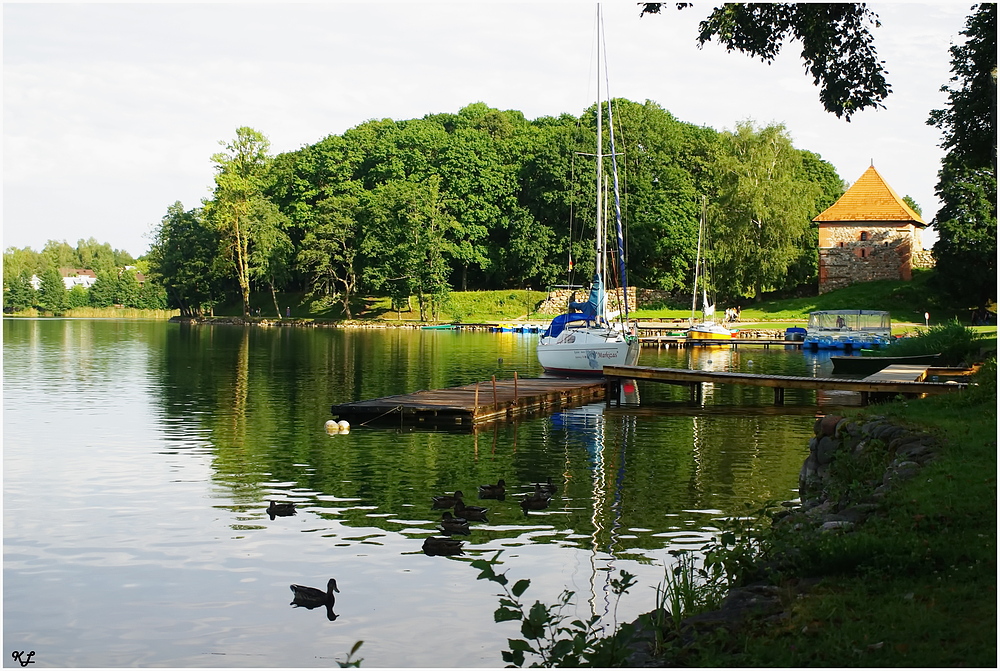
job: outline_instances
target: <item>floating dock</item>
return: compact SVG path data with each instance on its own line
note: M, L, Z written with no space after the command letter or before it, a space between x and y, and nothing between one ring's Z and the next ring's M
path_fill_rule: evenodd
M420 424L447 427L465 427L567 407L582 405L606 399L609 382L602 378L536 378L518 379L516 375L512 380L492 380L438 390L421 390L412 393L335 405L330 408L333 416L364 425L373 423L383 426ZM617 390L617 380L609 384Z
M607 378L645 380L690 386L694 398L700 393L702 383L723 384L733 384L773 388L775 405L784 403L784 389L834 390L860 392L865 404L876 398L890 397L897 394L914 395L951 393L964 389L967 384L954 382L926 382L927 377L943 370L919 365L892 365L873 375L862 379L769 375L719 371L709 371L633 366L605 366L603 372Z

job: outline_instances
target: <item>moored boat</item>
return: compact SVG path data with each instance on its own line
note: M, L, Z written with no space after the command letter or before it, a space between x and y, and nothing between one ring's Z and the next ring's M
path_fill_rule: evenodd
M937 363L941 355L937 354L902 356L831 356L830 359L833 365L833 372L845 374L860 374L869 375L880 371L888 366L898 364L924 364L931 366Z
M722 345L732 340L733 332L724 325L717 322L715 316L715 306L714 301L710 301L708 295L709 276L708 249L708 237L706 231L706 221L707 217L704 204L699 227L699 232L693 288L692 307L690 326L685 335L687 340L702 343L710 342ZM701 323L695 323L695 315L699 285L702 291L702 319ZM703 237L706 251L704 264L702 262L702 247Z
M891 322L889 312L876 310L826 310L810 312L802 349L840 349L857 351L863 349L877 349L891 343Z
M596 230L595 269L588 300L582 303L570 302L568 313L556 316L539 338L537 349L537 360L547 373L601 375L605 365L635 365L639 354L640 344L632 328L626 327L629 309L626 291L622 294L623 304L620 313L610 314L607 308L605 242L603 147L603 105L600 92L601 42L604 35L598 35L598 90L596 110L597 147L596 156ZM608 130L611 144L612 174L616 231L616 246L620 284L623 288L627 286L618 177L610 96L606 102L608 113Z

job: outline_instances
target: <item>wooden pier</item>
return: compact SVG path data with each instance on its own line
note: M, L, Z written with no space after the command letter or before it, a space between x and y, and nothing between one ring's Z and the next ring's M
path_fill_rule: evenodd
M469 427L502 419L517 417L560 408L577 406L606 399L608 381L602 378L535 378L519 379L516 374L513 380L491 380L457 387L435 390L421 390L412 393L335 405L330 408L333 416L361 424L396 425L428 425L444 427ZM617 390L617 380L612 385Z
M897 394L916 396L927 394L951 393L965 388L966 384L953 382L926 382L927 377L941 370L919 365L894 365L864 379L829 378L771 375L718 371L709 371L633 366L605 366L603 372L607 378L645 380L690 386L693 398L701 392L701 383L732 384L773 388L775 405L784 403L784 389L834 390L860 392L864 404L876 398L890 397Z
M802 349L803 341L794 341L771 338L736 338L725 340L688 340L686 336L664 335L656 335L654 336L639 336L640 345L647 347L674 347L678 348L693 347L708 347L736 349L740 346L761 346L767 349L771 346L781 346Z

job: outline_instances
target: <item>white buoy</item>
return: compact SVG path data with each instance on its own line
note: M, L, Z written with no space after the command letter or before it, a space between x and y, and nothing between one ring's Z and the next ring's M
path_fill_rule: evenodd
M350 429L350 425L348 421L344 420L340 420L337 424L338 424L340 430L345 431Z
M335 431L339 429L339 425L337 421L331 419L325 422L325 429L328 431Z

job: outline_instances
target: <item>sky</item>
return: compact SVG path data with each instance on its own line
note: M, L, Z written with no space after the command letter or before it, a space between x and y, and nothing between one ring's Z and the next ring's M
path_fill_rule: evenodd
M91 237L138 257L147 252L156 227L174 201L192 209L211 195L214 172L210 157L244 125L260 131L270 140L272 154L295 150L373 119L406 120L436 113L454 113L473 102L522 112L528 119L580 113L596 98L593 50L596 3L575 1L483 2L333 2L306 4L3 3L3 247L42 249L49 239L75 244ZM912 196L929 223L940 205L934 194L942 152L940 130L925 124L930 110L947 105L941 88L950 78L950 45L958 42L972 3L868 3L882 21L873 34L893 91L882 109L861 111L848 122L824 111L794 42L770 65L712 43L697 48L697 25L717 2L679 11L669 2L661 15L639 17L639 5L630 1L603 4L611 95L639 102L653 100L680 120L722 131L745 121L784 124L796 147L818 153L850 184L873 164L900 196Z

